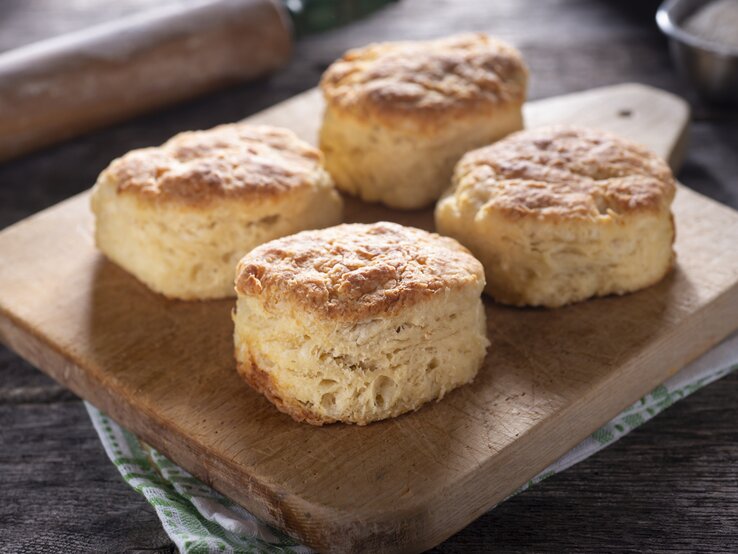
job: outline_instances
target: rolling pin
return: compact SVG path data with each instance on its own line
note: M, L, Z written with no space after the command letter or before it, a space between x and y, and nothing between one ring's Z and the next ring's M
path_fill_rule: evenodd
M290 22L281 4L276 0L197 0L188 4L162 7L0 54L0 160L5 160L44 146L159 107L190 98L226 85L264 75L285 64L291 54L292 42Z

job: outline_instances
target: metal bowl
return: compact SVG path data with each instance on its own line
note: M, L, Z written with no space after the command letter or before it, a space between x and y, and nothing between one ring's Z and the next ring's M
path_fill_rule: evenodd
M705 100L712 103L738 105L738 48L707 41L686 31L681 25L684 20L702 6L710 2L710 0L665 0L658 9L656 19L658 26L669 39L670 51L675 64L680 72L694 87L700 96Z

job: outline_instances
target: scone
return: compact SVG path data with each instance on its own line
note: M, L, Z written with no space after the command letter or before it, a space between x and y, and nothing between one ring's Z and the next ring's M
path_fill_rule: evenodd
M597 296L629 293L656 283L670 270L675 258L672 247L676 233L670 208L675 194L674 178L666 163L647 149L608 133L592 129L557 126L519 132L490 146L466 154L456 167L452 188L436 207L436 226L439 232L456 238L470 249L485 267L487 283L486 292L499 302L512 305L557 307Z
M159 147L135 150L114 161L101 174L92 192L92 209L95 215L95 241L105 255L154 290L169 297L188 300L234 297L233 276L236 265L243 255L261 243L302 230L333 225L342 221L342 201L322 163L322 154L286 129L232 123L204 131L180 133Z
M326 166L339 188L366 201L379 201L393 208L412 209L427 206L436 200L449 185L454 165L466 151L489 143L523 127L521 109L526 94L527 70L519 52L508 44L481 34L465 34L437 40L412 42L381 43L350 51L329 67L323 76L321 86L326 105L320 136L320 146L326 157Z
M487 345L485 313L481 299L484 280L482 265L453 239L392 223L347 224L317 231L306 231L259 246L242 259L236 272L237 308L234 314L237 370L249 384L295 420L318 425L339 421L361 425L415 410L428 401L442 398L447 392L472 380L481 366Z

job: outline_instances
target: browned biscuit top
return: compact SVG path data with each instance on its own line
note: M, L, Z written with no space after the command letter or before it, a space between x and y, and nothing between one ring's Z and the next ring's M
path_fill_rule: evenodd
M119 193L135 194L149 199L165 201L171 200L193 205L203 204L220 197L252 199L257 200L284 195L294 188L315 184L316 172L322 171L322 154L287 129L239 123L219 126L209 130L179 133L161 146L134 150L113 161L101 175L101 180L111 182Z
M267 308L281 302L296 303L306 310L337 319L358 320L372 315L392 313L442 291L476 285L480 292L484 282L483 267L466 249L453 239L392 223L380 222L372 224L345 224L317 231L307 231L269 242L254 249L240 261L237 271L236 289L239 294L258 296Z
M517 132L489 146L467 153L455 169L453 195L459 207L492 210L514 217L530 216L556 219L575 218L593 218L646 210L659 210L669 206L675 194L675 184L672 172L664 160L645 148L600 130L567 126L554 126Z
M351 110L355 116L388 117L399 116L407 120L420 120L445 116L455 117L478 114L480 110L493 109L501 104L524 102L528 72L519 52L508 44L480 33L476 34L463 34L436 40L380 43L349 51L326 70L321 81L321 88L328 103L332 106Z

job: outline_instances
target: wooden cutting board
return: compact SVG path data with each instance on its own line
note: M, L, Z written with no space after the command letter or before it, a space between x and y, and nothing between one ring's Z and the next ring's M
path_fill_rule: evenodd
M674 208L677 225L678 266L662 283L633 295L594 300L558 310L506 308L487 301L490 347L486 363L475 382L412 414L364 427L335 425L319 428L293 422L238 379L232 358L230 300L192 303L165 300L95 252L86 192L0 232L0 338L15 351L95 405L208 484L244 505L253 513L321 551L419 551L439 543L496 504L604 423L738 327L738 213L680 186ZM689 108L673 95L637 85L622 85L527 104L526 121L531 126L560 121L608 128L645 144L677 164L681 155ZM320 97L313 90L251 118L289 127L313 141L321 112ZM431 228L430 211L403 213L351 201L347 219L367 221L385 219Z

